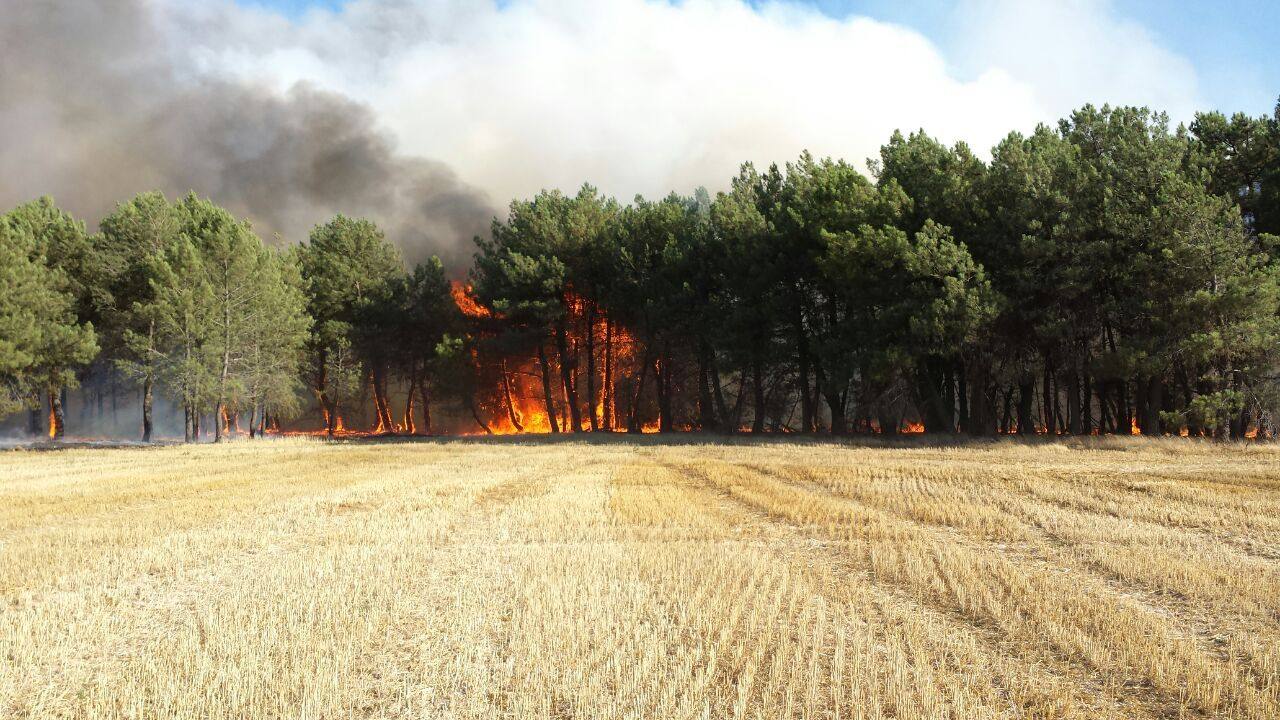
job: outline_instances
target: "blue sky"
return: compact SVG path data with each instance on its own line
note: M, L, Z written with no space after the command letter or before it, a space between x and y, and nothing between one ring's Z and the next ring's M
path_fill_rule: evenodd
M1146 28L1160 45L1190 61L1199 77L1202 95L1214 108L1229 111L1242 110L1253 114L1270 113L1280 92L1280 56L1276 55L1280 39L1280 3L1267 0L1217 0L1210 2L1183 0L1103 0L1115 15L1135 22ZM904 25L924 34L943 51L961 77L974 68L966 68L962 38L962 3L955 0L793 0L798 4L810 5L833 17L860 15ZM262 5L296 18L312 8L339 9L346 0L237 0L243 4Z

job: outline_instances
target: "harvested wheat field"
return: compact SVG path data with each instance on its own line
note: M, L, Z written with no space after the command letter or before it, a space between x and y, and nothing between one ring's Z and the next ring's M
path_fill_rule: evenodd
M0 714L20 718L1106 718L1217 717L1268 719L1280 716L1280 451L1271 447L1111 440L1070 444L864 445L772 441L699 444L695 441L326 443L299 439L225 445L0 453Z

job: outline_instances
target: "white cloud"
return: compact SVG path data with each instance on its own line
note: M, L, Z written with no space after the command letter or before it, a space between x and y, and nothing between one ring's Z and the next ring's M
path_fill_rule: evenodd
M189 52L199 68L286 87L303 80L367 101L408 152L444 161L497 199L528 195L544 187L572 188L587 180L622 198L725 185L741 161L786 161L806 148L860 162L875 153L894 128L923 128L947 141L967 140L981 153L1011 129L1028 130L1084 102L1151 103L1180 114L1195 106L1196 84L1191 67L1132 22L1118 20L1107 2L1031 3L1012 0L965 0L951 58L914 30L862 18L834 19L799 6L775 4L755 9L738 0L515 0L504 6L456 0L356 0L339 13L313 12L295 23L235 6L173 0L177 27L193 22L206 29Z

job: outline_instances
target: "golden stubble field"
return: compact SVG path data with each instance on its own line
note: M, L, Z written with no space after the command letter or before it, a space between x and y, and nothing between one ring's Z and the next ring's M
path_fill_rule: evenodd
M948 446L753 442L664 444L649 438L639 442L502 442L338 443L298 440L150 449L97 449L0 453L0 716L22 718L1020 718L1280 717L1280 450L1178 441Z

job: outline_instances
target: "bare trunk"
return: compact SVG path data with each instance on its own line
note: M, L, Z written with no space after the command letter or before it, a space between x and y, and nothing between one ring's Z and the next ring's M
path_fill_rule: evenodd
M810 357L806 333L804 327L802 310L797 306L795 311L794 326L797 355L798 387L801 398L802 416L801 433L811 433L815 431L815 407L814 398L810 384Z
M1022 435L1033 435L1036 431L1032 417L1032 413L1034 394L1034 383L1032 377L1024 377L1018 387L1017 420L1017 434Z
M153 405L154 383L154 373L150 351L154 348L155 340L154 320L149 324L148 339L148 355L146 359L146 370L143 383L142 404L142 418L143 426L142 441L148 443L152 441L153 427Z
M416 412L416 391L419 378L416 363L411 367L410 381L406 399L402 425L403 431L407 434L412 435L416 435L416 420L415 416Z
M766 399L763 381L763 370L761 361L757 358L752 361L752 379L754 398L754 415L752 429L752 433L759 434L764 432Z
M231 319L231 306L229 297L224 291L223 300L223 312L224 332L220 374L219 373L218 397L215 409L215 443L223 440L227 393L227 387L230 371ZM226 282L224 277L224 287Z
M710 357L710 365L709 370L711 378L711 386L717 412L719 416L719 420L722 424L720 430L728 432L738 432L736 412L731 416L725 401L717 362L713 352Z
M551 374L548 360L545 352L544 343L540 341L538 345L538 357L541 373L545 408L548 418L551 433L560 433L553 397Z
M657 385L657 389L659 409L659 432L668 433L672 431L674 426L673 419L673 410L671 400L671 377L672 371L670 357L665 353L655 364L655 378Z
M605 363L603 385L603 393L604 397L602 425L605 431L611 431L614 426L616 407L613 383L613 319L606 317L605 350Z
M49 438L55 441L60 441L64 436L64 417L62 391L58 390L49 391L48 400L50 409L49 418Z
M522 419L514 405L510 380L506 365L506 360L502 359L500 368L502 379L505 402L508 414L509 420L517 432L523 432L524 428L522 423Z
M597 308L596 303L592 302L589 307L586 325L586 345L587 367L586 371L588 406L590 425L592 432L597 432L600 428L600 421L597 410L596 364L595 360L595 327L597 320Z
M718 424L714 408L710 381L711 365L711 349L705 339L699 338L698 367L698 398L699 426L701 430L708 431L718 429Z
M642 429L639 418L640 406L649 365L648 349L646 347L646 353L640 365L640 375L638 379L636 390L632 399L628 421L627 430L630 433L639 433Z
M467 393L466 402L471 414L476 423L481 427L486 434L492 435L493 433L492 429L484 421L479 414L472 395Z
M576 433L582 432L581 413L578 403L573 371L576 364L576 359L569 346L564 320L560 320L556 328L556 341L560 362L560 367L571 429Z
M1043 368L1042 403L1043 425L1046 433L1050 435L1056 435L1055 406L1055 400L1056 394L1053 388L1052 380L1053 372L1052 365L1048 357L1045 357Z
M422 401L422 433L431 434L431 400L431 393L425 378L422 378L417 385L417 393Z

